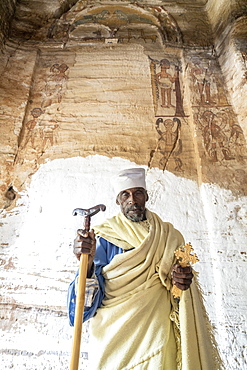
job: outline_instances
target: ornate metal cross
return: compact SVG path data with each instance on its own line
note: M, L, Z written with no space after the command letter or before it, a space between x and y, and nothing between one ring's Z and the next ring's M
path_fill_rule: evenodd
M199 260L196 254L190 254L192 253L190 252L194 250L190 243L187 243L187 244L182 247L181 247L174 252L178 260L178 262L181 266L182 267L190 266L195 263L199 261ZM175 285L173 285L172 292L174 298L178 298L181 296L182 290L180 289Z

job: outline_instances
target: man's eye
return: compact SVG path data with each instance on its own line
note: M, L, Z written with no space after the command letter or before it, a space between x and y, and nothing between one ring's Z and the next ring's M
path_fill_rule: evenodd
M143 192L141 191L137 191L136 190L135 195L140 196L138 195L143 195Z

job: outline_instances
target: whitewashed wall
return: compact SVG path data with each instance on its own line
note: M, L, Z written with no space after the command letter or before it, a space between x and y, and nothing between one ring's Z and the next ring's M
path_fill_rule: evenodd
M72 252L72 244L76 231L82 224L82 217L72 217L73 208L88 208L103 202L107 207L106 213L101 212L92 218L92 226L113 215L118 211L110 182L111 176L119 170L137 165L121 158L109 158L97 155L84 158L57 159L43 164L33 176L29 188L18 201L17 207L10 211L3 211L1 215L1 289L4 305L1 314L1 369L68 369L72 344L73 328L69 327L66 310L66 296L69 283L78 267L78 263ZM143 166L147 171L147 183L150 197L147 207L159 214L164 221L169 221L184 234L186 242L191 242L200 259L195 268L199 273L199 278L205 293L206 305L211 321L215 326L220 349L228 370L247 370L246 345L246 317L247 307L245 269L247 259L246 234L247 213L246 208L246 198L235 198L230 192L209 184L199 185L193 181L154 168L150 170ZM87 335L88 325L84 325L85 337L82 344L82 357L80 369L87 369Z

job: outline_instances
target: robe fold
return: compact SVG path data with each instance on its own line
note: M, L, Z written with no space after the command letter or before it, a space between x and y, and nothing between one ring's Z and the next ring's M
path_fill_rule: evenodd
M180 303L174 300L170 291L171 287L171 269L175 261L174 250L184 245L183 236L169 223L165 223L154 213L146 210L147 221L137 222L129 221L122 213L108 220L100 226L94 228L96 234L115 244L128 252L115 255L111 262L101 270L105 281L105 296L96 314L90 321L91 338L90 370L180 370L214 370L221 369L220 361L214 341L206 323L207 317L195 281L187 292L183 292Z

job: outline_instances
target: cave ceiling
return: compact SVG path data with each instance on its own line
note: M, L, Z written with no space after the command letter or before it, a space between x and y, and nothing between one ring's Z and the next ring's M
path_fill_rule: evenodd
M207 10L210 0L177 0L161 1L157 0L125 1L101 1L97 2L89 0L16 0L15 10L13 18L10 25L9 37L13 40L29 40L44 41L48 38L55 40L60 33L66 33L74 32L73 36L80 33L87 35L93 22L101 25L100 27L108 27L111 20L110 33L124 26L120 15L115 25L113 19L113 13L118 14L122 13L127 14L127 21L130 26L134 25L138 29L137 23L140 23L139 28L143 28L142 16L143 10L139 13L140 21L133 20L133 17L138 17L136 10L143 8L146 13L144 23L150 27L157 28L157 38L161 33L164 41L169 41L169 34L173 33L172 41L176 40L185 44L195 46L210 46L213 42L213 37L212 26L209 20ZM247 13L247 9L246 0L236 0L231 4L229 17L233 19L239 18ZM154 9L157 9L155 16L162 25L157 25L153 18L149 24L147 12L149 11L152 19L154 13ZM106 22L98 20L103 10L108 13ZM164 19L160 20L158 16L160 9L163 11L163 19L166 12L166 25ZM76 13L81 13L80 20L73 18ZM128 9L133 9L133 14L132 19ZM217 0L222 5L226 0ZM92 12L99 17L92 18ZM85 19L91 17L91 22ZM102 30L98 28L94 33ZM117 9L118 5L123 8ZM90 26L88 31L86 25ZM127 13L123 10L127 9Z
M153 34L157 37L163 38L163 42L167 42L192 45L208 46L212 44L212 34L211 29L205 9L208 0L152 1L142 1L138 2L130 1L104 1L98 2L78 0L18 0L16 4L16 8L10 29L10 38L13 39L44 41L48 39L61 41L61 34L75 39L80 37L85 39L90 32L106 34L109 29L109 37L113 34L115 30L119 30L120 37L126 27L131 28L131 32L136 29L140 34L140 30L145 30L148 35ZM95 30L95 23L97 26Z

